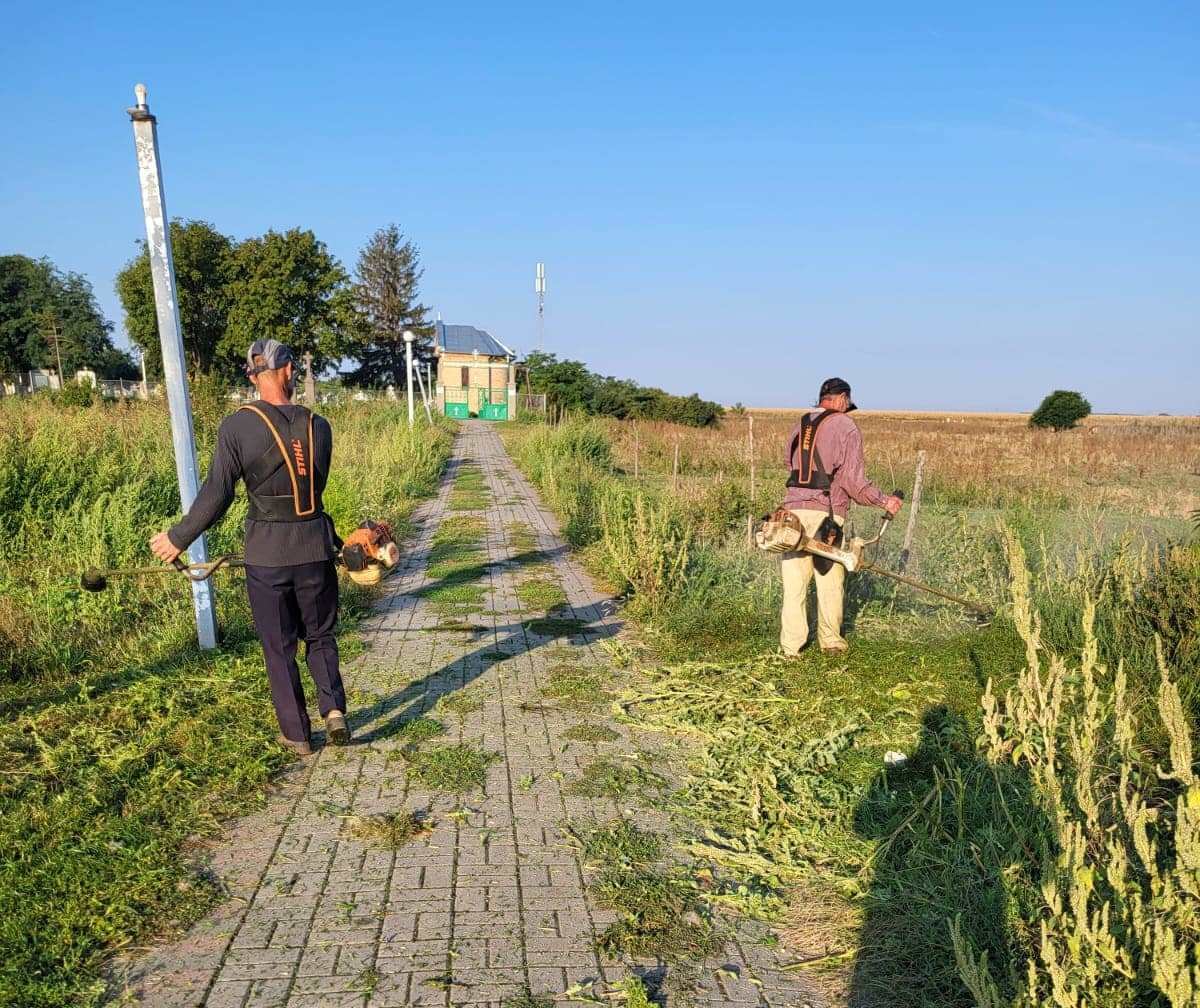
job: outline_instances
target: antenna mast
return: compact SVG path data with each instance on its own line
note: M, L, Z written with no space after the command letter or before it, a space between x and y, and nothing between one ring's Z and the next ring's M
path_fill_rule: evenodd
M545 274L545 266L544 262L538 262L536 266L535 279L535 292L537 296L538 330L538 350L542 350L544 346L544 302L546 289Z

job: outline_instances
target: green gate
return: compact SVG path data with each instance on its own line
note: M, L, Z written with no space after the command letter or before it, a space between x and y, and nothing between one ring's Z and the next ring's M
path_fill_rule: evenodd
M468 401L469 389L454 389L446 388L444 396L444 415L456 419L468 419L470 414Z
M484 420L507 421L508 415L507 394L505 390L495 390L479 389L479 418Z

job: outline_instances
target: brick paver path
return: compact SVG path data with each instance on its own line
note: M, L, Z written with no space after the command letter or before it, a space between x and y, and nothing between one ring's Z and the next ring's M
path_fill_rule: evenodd
M573 985L595 981L598 995L623 976L661 976L655 965L605 961L595 951L596 935L616 917L597 906L587 893L583 868L559 829L564 820L586 815L609 819L621 812L618 803L571 797L565 787L598 752L637 751L624 728L619 742L596 746L559 739L580 717L541 702L548 668L567 658L585 667L606 668L606 652L597 644L620 630L613 610L566 551L553 518L506 454L493 427L474 421L465 425L438 497L420 506L402 569L388 580L377 612L364 627L369 651L348 669L355 745L322 749L282 776L264 811L238 822L213 857L211 869L227 889L228 898L180 941L124 966L123 997L150 1006L225 1008L379 1008L408 1005L496 1004L527 991L558 998ZM463 460L474 460L484 473L495 503L486 511L489 596L476 633L436 629L445 622L416 591L425 586L430 539L449 510L450 483ZM478 696L483 707L459 717L434 712L459 739L501 755L489 768L485 791L456 796L423 793L408 784L394 729L465 687ZM720 959L709 964L697 1003L814 1007L819 999L796 980L775 971L771 952L744 941L731 941ZM513 521L528 525L568 597L571 615L587 624L583 633L557 637L533 634L515 592L526 557L515 556L508 529ZM433 832L393 852L347 835L346 816L394 813L402 808L431 811Z

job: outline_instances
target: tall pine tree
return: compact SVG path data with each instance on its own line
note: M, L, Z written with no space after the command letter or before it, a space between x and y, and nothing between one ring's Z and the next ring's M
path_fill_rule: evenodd
M365 323L364 342L349 353L359 362L359 367L345 376L346 383L357 385L380 387L390 384L403 389L406 379L404 331L411 330L416 338L413 345L414 361L432 360L434 329L427 319L428 308L418 302L418 284L423 274L417 249L393 224L377 231L360 253L356 266L357 280L353 290L356 306Z

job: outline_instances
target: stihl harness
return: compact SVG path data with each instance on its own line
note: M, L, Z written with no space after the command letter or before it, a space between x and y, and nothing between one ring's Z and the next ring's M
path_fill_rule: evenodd
M310 411L301 407L297 419L291 420L279 409L266 403L244 405L238 410L252 412L262 420L271 434L274 442L260 457L246 466L243 475L250 503L248 518L259 521L286 522L308 521L323 514L321 497L315 486L315 469L313 428L314 416ZM286 468L291 486L291 494L271 494L266 492L267 485L281 468Z
M825 468L815 442L817 431L821 423L835 412L824 410L816 415L805 414L801 421L800 430L793 439L789 455L793 468L790 473L786 486L790 488L802 488L823 491L826 496L827 515L812 538L831 547L840 547L843 540L843 531L834 518L831 493L832 475ZM832 567L834 561L819 555L812 560L818 573L827 574Z
M829 491L832 484L832 477L825 469L815 444L815 440L818 427L828 417L833 415L833 411L825 410L815 416L807 413L802 419L799 431L793 439L790 447L789 458L793 465L786 486L790 488L802 488Z

